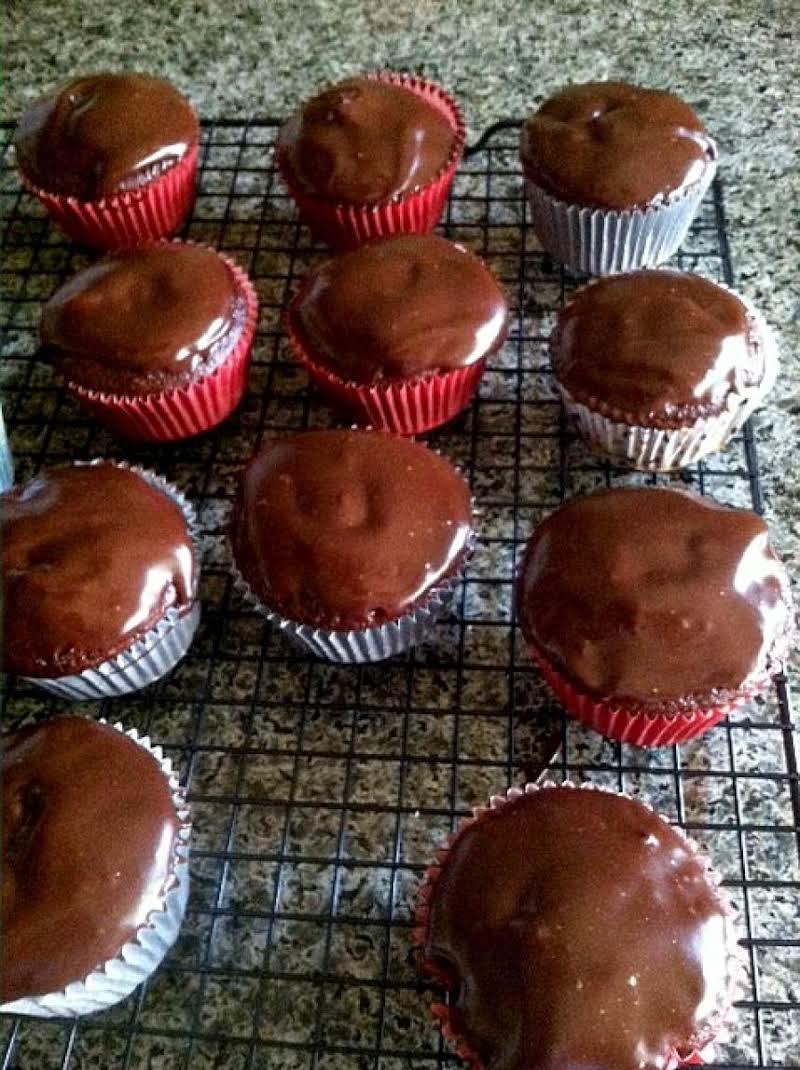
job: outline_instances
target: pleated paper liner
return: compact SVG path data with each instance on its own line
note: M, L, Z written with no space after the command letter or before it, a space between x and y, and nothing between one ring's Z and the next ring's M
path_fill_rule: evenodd
M245 272L229 257L217 253L226 263L234 278L237 291L244 295L246 303L245 319L239 337L231 351L214 371L184 386L159 393L137 395L111 394L88 389L70 381L64 383L65 388L87 414L121 437L133 440L163 442L185 439L212 429L227 418L240 403L247 387L251 356L258 318L258 299L254 286Z
M474 808L471 816L461 820L456 830L435 853L434 862L425 872L419 892L411 943L419 950L419 970L438 984L452 991L456 980L438 963L425 955L428 934L429 906L440 872L452 846L468 827L478 821L485 820L487 815L504 807L529 794L543 790L567 788L574 790L600 791L627 796L593 784L575 785L569 782L560 784L547 782L540 784L527 783L522 788L512 787L505 794L492 796L488 805ZM437 1020L443 1037L473 1070L486 1070L482 1059L469 1043L461 1015L455 1006L435 1001L430 1008L432 1016ZM702 1049L683 1058L674 1050L666 1070L674 1070L678 1067L704 1065L703 1054L709 1052L711 1044L725 1036L730 1028L730 1007L726 1007L719 1015L719 1021L714 1023L715 1035ZM731 946L729 958L729 1004L731 1005L744 989L745 978L742 965ZM719 886L718 878L706 861L706 871L710 881L717 889L728 913L733 916L733 909L727 897ZM705 859L694 842L682 836L694 855Z
M526 189L532 217L533 228L544 249L573 272L603 275L656 266L669 259L681 245L716 172L717 159L716 155L707 165L703 174L696 182L666 197L662 202L645 207L622 210L586 207L567 203L553 196L527 178Z
M370 384L358 383L341 378L319 363L310 355L294 325L292 312L302 293L301 289L284 318L285 332L294 356L305 369L316 386L327 395L335 407L360 423L382 431L408 436L422 434L451 421L470 404L486 368L485 358L465 367L432 372L407 380L383 380Z
M201 603L196 595L192 605L183 611L171 606L161 619L143 635L114 657L74 674L57 677L22 677L25 681L61 698L79 701L119 697L149 686L174 668L187 652L195 636L201 615ZM179 491L156 473L125 462L112 462L141 476L147 483L167 496L179 507L186 521L194 551L197 570L196 591L199 586L201 559L200 532L194 508ZM95 465L109 462L97 459L88 464Z
M558 700L571 717L609 739L646 748L658 748L688 741L703 734L749 700L762 689L758 683L730 700L684 712L664 713L644 708L626 707L623 703L598 701L574 687L546 657L531 646L531 654L543 676ZM766 677L762 685L768 686Z
M140 736L135 729L125 730L121 724L115 722L112 727L126 735L154 757L169 783L173 804L181 822L173 849L171 886L163 891L161 908L150 913L133 940L123 945L116 957L105 962L83 978L77 978L60 991L16 1000L0 1007L1 1013L47 1018L51 1017L72 1018L107 1009L125 998L155 971L176 939L184 916L189 890L189 857L191 830L190 811L170 759L164 756L161 747L153 745L148 736Z
M114 250L142 245L172 235L180 228L192 209L196 192L199 144L194 142L179 161L155 178L138 188L94 201L82 201L75 197L51 193L34 184L21 174L24 187L40 201L51 218L72 241L97 249Z
M426 185L377 204L361 205L335 201L307 192L295 179L285 150L279 137L276 149L277 166L302 219L316 238L338 249L354 248L372 239L406 233L429 233L441 217L454 176L463 154L466 135L463 117L455 101L439 86L415 76L388 71L376 71L366 77L409 90L428 102L447 118L453 128L453 143L450 154L436 177Z

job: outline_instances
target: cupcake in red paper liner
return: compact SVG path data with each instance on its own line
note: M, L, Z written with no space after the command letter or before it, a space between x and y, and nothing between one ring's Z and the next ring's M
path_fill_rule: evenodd
M107 255L70 279L43 307L40 356L49 361L67 389L87 413L122 437L151 441L168 441L186 438L211 429L229 416L239 403L246 388L258 311L257 297L251 281L235 262L208 247L180 242L164 242Z
M569 86L547 99L523 127L520 149L534 229L543 247L570 270L602 275L658 265L671 257L680 246L716 172L718 151L714 142L693 110L675 94L612 81Z
M727 288L690 273L663 269L633 272L595 280L576 294L560 312L549 345L554 373L567 411L582 438L593 451L620 464L644 470L675 471L725 447L775 383L778 365L777 348L769 327L754 308Z
M695 1058L722 1032L741 978L729 903L698 849L645 805L623 795L568 785L513 789L475 811L439 853L422 886L414 938L421 951L421 968L449 989L449 1004L433 1007L446 1037L476 1070L528 1070L532 1067L590 1067L594 1070L667 1070Z
M104 72L75 78L34 102L19 120L14 139L18 166L26 188L41 201L48 213L68 236L79 243L102 249L129 247L170 235L181 226L192 207L195 194L199 138L199 121L190 103L166 80L145 74Z
M35 478L0 495L0 542L2 546L3 596L2 668L62 698L92 701L134 692L165 676L187 652L199 624L200 606L197 595L200 566L199 534L194 511L178 490L150 471L104 461L45 468Z
M295 357L336 406L360 422L381 430L410 435L422 433L449 421L469 404L486 366L487 358L499 349L507 334L508 308L495 276L477 256L459 245L433 235L406 235L371 243L331 258L312 273L291 303L285 319L286 331Z
M146 738L131 730L82 717L59 717L9 733L2 739L2 942L0 946L0 1012L45 1017L73 1017L103 1010L124 998L156 969L177 937L188 899L190 822L188 807L168 758Z
M318 238L337 248L352 248L372 239L403 233L428 233L440 218L466 139L462 116L455 102L440 87L412 75L382 71L351 79L327 90L305 104L281 129L276 148L276 163L304 222Z
M337 663L377 662L402 652L425 639L448 606L473 542L471 497L467 484L450 463L421 444L376 432L331 430L303 433L270 443L256 455L244 472L233 515L231 538L237 586L252 603L299 648Z
M770 546L766 524L757 514L720 505L710 499L673 489L623 487L574 498L550 515L534 530L525 551L518 582L517 612L524 637L548 684L571 716L613 740L644 746L664 746L696 737L764 688L781 668L795 631L788 576Z

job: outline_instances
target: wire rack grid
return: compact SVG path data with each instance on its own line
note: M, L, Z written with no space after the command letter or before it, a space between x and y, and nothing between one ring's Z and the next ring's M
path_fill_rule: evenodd
M750 984L736 1008L732 1037L716 1049L717 1066L732 1068L800 1065L800 787L787 681L698 741L650 753L608 742L565 720L532 667L512 618L512 578L520 551L535 522L569 495L616 483L656 480L614 469L589 455L565 424L547 361L546 340L556 310L577 283L540 251L528 224L517 161L515 122L499 122L470 149L457 177L440 231L479 252L497 272L514 307L510 340L493 360L471 409L428 439L468 473L479 507L479 546L453 608L426 647L378 667L332 667L296 653L237 597L225 563L223 535L238 470L265 438L336 421L290 358L280 328L281 313L297 282L324 253L299 224L272 165L275 121L208 122L203 130L199 197L185 235L227 251L251 273L263 304L249 391L239 411L227 424L195 441L164 447L122 445L83 417L34 357L40 304L88 257L65 240L18 185L4 127L0 188L3 259L3 404L20 479L46 464L105 455L155 467L196 502L205 535L204 622L187 659L160 684L126 699L76 707L148 732L178 763L194 809L191 905L176 948L148 983L110 1012L74 1023L0 1018L1 1070L161 1070L430 1070L458 1065L427 1012L436 990L418 979L409 937L416 890L436 847L470 808L506 787L541 775L602 784L642 797L707 848L734 900ZM730 504L763 507L753 430L750 424L726 452L681 474L680 481ZM709 194L676 263L720 281L733 282L719 182ZM1 694L5 727L63 711L64 705L10 679Z

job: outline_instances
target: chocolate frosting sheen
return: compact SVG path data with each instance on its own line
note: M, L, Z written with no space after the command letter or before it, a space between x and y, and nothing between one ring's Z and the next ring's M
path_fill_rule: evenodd
M335 628L359 628L395 619L424 599L429 589L456 571L466 554L471 531L471 503L468 485L448 462L418 443L379 433L333 430L297 434L268 446L253 459L244 473L234 512L232 538L236 565L253 590L267 605L295 621Z
M710 281L695 275L667 269L610 276L585 287L560 313L551 341L551 357L556 377L573 399L629 422L675 427L723 412L731 393L740 394L760 382L764 372L763 354L753 334L745 306L734 294Z
M522 163L527 177L555 197L579 205L621 209L645 206L697 181L717 153L696 113L678 97L666 91L642 88L625 83L609 81L569 86L545 101L523 128L521 144Z
M457 1026L488 1070L664 1070L676 1050L685 1057L708 1040L728 999L725 907L703 863L676 830L638 802L604 792L558 787L533 792L488 813L461 832L448 852L430 900L426 955L443 968L459 993L452 1011Z
M283 128L280 138L295 178L306 191L333 200L354 203L376 203L390 199L426 185L434 180L449 160L455 137L451 123L437 108L409 89L361 76L344 82L311 99Z
M293 312L293 324L313 356L347 381L370 382L380 378L405 378L431 371L470 366L498 348L506 334L508 311L503 294L489 269L471 252L436 235L410 235L374 242L328 260L310 277Z
M617 698L636 705L675 706L675 711L737 694L749 683L776 669L773 663L784 649L791 629L788 578L769 544L766 523L751 511L729 509L708 499L669 488L614 488L570 500L540 523L528 542L520 575L518 598L520 624L527 640L583 691L602 699Z
M174 847L180 823L171 796L169 784L155 759L120 731L85 718L65 717L24 728L4 739L2 758L2 941L0 945L0 1003L57 992L114 957L160 905L172 879Z
M29 482L0 496L4 597L4 670L32 676L63 676L97 665L119 653L155 625L171 607L188 610L194 598L197 571L190 533L179 505L134 472L106 463L46 469Z
M41 355L50 360L61 375L87 389L121 393L148 393L174 387L212 370L229 353L240 336L245 316L245 298L238 293L232 272L218 253L205 247L179 243L167 243L111 254L87 267L68 280L44 306L41 324Z
M15 136L15 147L20 168L28 179L48 192L91 201L136 188L148 182L179 161L199 136L199 122L190 104L167 80L146 74L102 72L76 78L33 103L19 120Z

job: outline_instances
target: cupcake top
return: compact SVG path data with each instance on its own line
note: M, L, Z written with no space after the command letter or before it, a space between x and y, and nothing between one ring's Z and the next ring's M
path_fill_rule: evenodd
M195 596L197 569L191 536L182 510L171 498L135 472L107 463L48 468L27 483L0 495L0 509L5 613L3 664L5 671L32 676L57 677L79 672L110 659L153 628L169 609L189 610Z
M176 841L181 824L166 776L154 757L119 730L86 718L64 717L32 725L4 738L2 750L2 943L0 949L0 1003L57 992L113 958L161 904L173 878Z
M104 72L76 78L34 102L20 119L15 135L15 145L19 167L28 180L50 193L91 201L141 187L178 162L199 137L199 124L191 105L167 80L146 74Z
M583 206L620 209L646 206L696 182L716 156L715 146L695 112L683 101L672 93L610 81L569 86L545 101L524 126L521 143L523 167L528 178L556 198Z
M766 523L752 512L727 508L706 498L667 488L626 488L606 490L568 501L536 527L528 543L519 580L519 618L526 639L582 691L600 699L616 698L642 707L651 704L677 712L740 692L751 681L763 677L783 654L791 624L788 577L769 545Z
M40 330L41 352L66 379L88 389L110 393L146 394L178 387L213 371L235 346L242 333L247 314L247 302L225 260L212 249L191 244L165 243L111 254L84 269L67 281L44 306Z
M286 153L294 178L305 191L335 201L363 204L373 204L394 198L431 183L449 162L456 138L452 124L444 114L412 89L373 77L356 77L329 89L312 99L286 123L280 134L280 143Z
M408 235L374 242L330 259L312 274L291 310L292 324L311 356L345 380L366 384L382 378L399 379L473 364L497 349L505 337L508 313L505 299L493 275L478 257L460 246L433 235Z
M764 352L744 303L729 291L699 276L672 270L658 270L610 276L584 287L560 312L550 345L554 375L572 398L617 419L638 424L679 427L700 418L718 415L727 409L731 395L738 396L761 381L764 373Z
M430 589L457 571L469 544L472 523L470 492L464 480L448 462L418 443L379 433L335 430L298 434L269 445L246 468L235 507L231 534L236 565L255 594L271 609L297 622L337 629L368 627L396 619L424 600Z
M595 790L554 787L531 792L486 812L460 832L445 857L430 899L425 953L463 993L452 1011L456 1032L464 1036L488 1070L528 1070L532 1067L590 1067L594 1070L652 1070L670 1065L675 1051L686 1057L709 1040L728 1001L727 909L705 865L679 833L643 805L631 799Z

